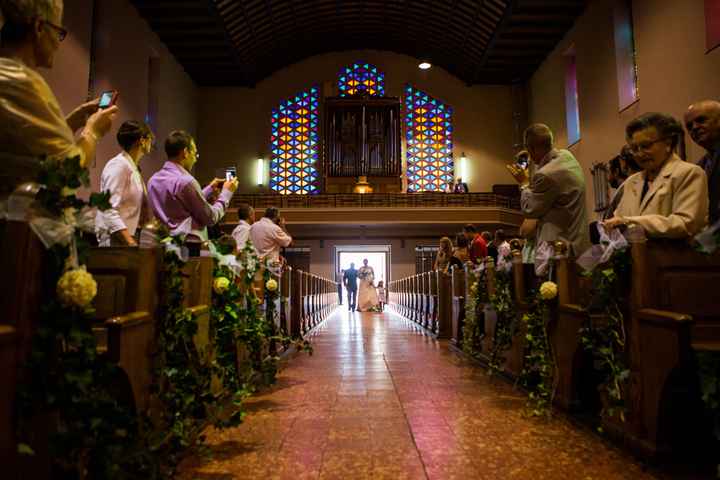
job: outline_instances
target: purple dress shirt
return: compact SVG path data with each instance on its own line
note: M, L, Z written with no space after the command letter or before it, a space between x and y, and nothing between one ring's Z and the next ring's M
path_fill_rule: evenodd
M148 183L148 192L150 203L156 218L169 227L171 231L176 229L180 224L188 218L192 218L192 229L191 234L204 241L208 239L206 226L215 224L221 220L233 194L224 188L213 204L209 203L214 190L209 186L202 190L196 179L180 165L171 161L166 161L162 168L151 177Z

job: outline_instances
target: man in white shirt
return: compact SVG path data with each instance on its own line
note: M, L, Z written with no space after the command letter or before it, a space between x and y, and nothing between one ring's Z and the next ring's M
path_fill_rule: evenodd
M251 225L255 223L255 212L253 208L246 204L241 204L238 209L238 218L239 222L236 228L233 230L232 235L236 242L237 248L237 253L240 253L245 247L248 241L252 242L250 238L250 233Z
M287 232L285 228L285 221L279 214L279 210L275 207L268 207L265 212L264 217L250 226L250 238L256 249L261 259L266 258L271 262L280 262L280 248L289 246L292 241L291 237Z

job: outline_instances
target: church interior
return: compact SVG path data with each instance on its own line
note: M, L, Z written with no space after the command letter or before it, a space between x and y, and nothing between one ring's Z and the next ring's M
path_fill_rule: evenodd
M482 479L720 479L720 472L720 254L720 1L704 0L0 0L0 252L4 272L0 305L0 462L9 478L58 479Z

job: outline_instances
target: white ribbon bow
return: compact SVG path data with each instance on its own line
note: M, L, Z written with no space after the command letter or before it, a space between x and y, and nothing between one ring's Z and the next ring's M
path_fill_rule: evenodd
M593 246L585 252L577 259L577 263L586 271L592 270L598 265L607 262L615 252L623 250L628 247L628 242L621 232L617 229L612 229L608 232L601 223L597 223L597 227L600 238L599 244Z

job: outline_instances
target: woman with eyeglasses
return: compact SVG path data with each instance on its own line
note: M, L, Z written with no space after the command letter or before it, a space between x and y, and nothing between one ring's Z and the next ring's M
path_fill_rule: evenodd
M143 224L149 218L140 218L149 215L146 188L138 168L141 158L151 151L154 137L150 129L145 123L134 121L126 121L120 127L117 134L117 140L122 148L122 152L107 162L101 176L100 191L109 191L111 208L97 214L96 221L96 232L99 246L136 246L135 236L138 226Z
M85 166L94 156L97 143L110 129L118 107L99 110L97 100L82 104L65 118L55 96L46 82L36 69L41 68L52 68L54 57L60 43L67 36L67 31L61 26L63 15L63 0L38 0L32 1L0 0L0 135L0 150L15 157L28 158L29 166L41 158L64 160L68 158L80 156L81 165ZM77 140L74 133L83 129Z
M623 195L613 217L603 222L606 228L616 228L623 225L634 224L641 226L649 237L684 238L697 234L707 223L708 211L708 189L706 176L700 167L683 161L676 153L676 149L684 132L679 122L671 116L660 113L647 113L631 121L625 129L629 148L642 171L634 174L625 181Z

